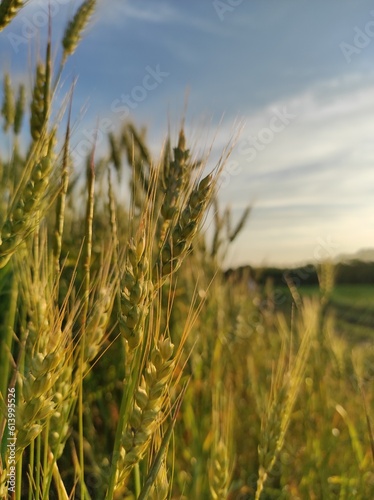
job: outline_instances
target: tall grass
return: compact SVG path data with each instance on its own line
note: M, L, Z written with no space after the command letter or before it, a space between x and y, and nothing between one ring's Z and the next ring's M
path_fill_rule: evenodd
M71 159L70 106L57 111L59 116L67 115L66 130L51 120L55 92L67 59L74 53L96 2L85 1L68 24L61 46L61 66L53 68L50 39L47 44L44 61L38 61L28 101L22 85L14 96L10 75L5 74L2 107L3 131L12 145L10 155L1 161L0 325L1 449L0 474L0 497L22 499L189 499L267 499L372 498L374 491L373 390L372 345L351 345L338 336L327 306L333 285L333 269L327 264L320 270L321 296L302 300L293 289L294 304L292 318L285 317L275 309L271 288L250 290L246 280L225 279L221 262L230 243L239 235L250 212L247 208L234 228L228 208L221 213L217 200L218 178L231 149L230 143L216 166L210 167L209 157L197 158L188 148L183 126L174 147L169 136L155 160L147 147L145 133L129 122L116 134L108 135L108 155L100 158L93 148L86 160L86 177L77 179ZM15 457L8 452L11 433L8 394L15 394L16 436ZM131 203L123 203L114 187L114 175L120 184L126 167L130 182ZM3 2L0 9L0 28L10 22L23 2ZM20 130L28 108L30 117L29 144L20 144ZM212 209L213 239L207 238L202 227Z

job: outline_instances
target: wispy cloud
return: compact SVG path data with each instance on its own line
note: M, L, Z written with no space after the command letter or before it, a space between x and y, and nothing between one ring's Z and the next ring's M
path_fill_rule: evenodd
M201 31L207 34L222 34L228 32L228 27L217 22L212 9L212 17L206 16L203 18L184 8L169 1L144 1L140 3L135 0L112 0L112 5L109 9L106 1L102 0L99 6L100 20L106 24L117 25L123 26L130 23L139 23L144 29L144 23L156 25L163 24L173 28L179 25ZM168 49L178 49L173 43Z
M172 8L168 3L160 1L156 3L142 2L140 3L127 0L114 0L110 8L108 8L107 2L102 1L99 5L100 13L106 22L116 22L122 24L128 21L134 20L151 23L168 23L174 21L180 17L178 11L178 10Z
M254 115L248 116L245 133L254 137L258 131L267 126L272 109L285 107L296 115L296 119L287 127L250 162L238 153L234 156L240 164L241 174L233 178L222 194L225 201L234 200L233 206L237 213L249 202L253 203L253 213L241 245L237 247L235 257L244 262L250 260L258 262L263 258L266 241L279 241L279 250L269 249L267 258L283 263L289 263L303 255L305 259L312 256L313 243L318 237L328 233L339 239L341 247L339 251L349 251L359 247L374 243L374 217L369 215L374 209L373 189L374 183L374 149L372 143L374 104L374 90L367 82L362 86L359 76L348 76L343 80L319 82L287 101L275 102ZM262 241L257 249L252 239ZM368 224L372 227L373 237L369 237Z

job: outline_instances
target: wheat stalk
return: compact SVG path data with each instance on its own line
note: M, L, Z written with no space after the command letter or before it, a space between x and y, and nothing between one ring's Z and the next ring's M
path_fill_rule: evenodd
M166 338L159 341L157 346L152 350L151 355L143 376L141 384L136 390L134 398L134 403L130 413L128 425L122 437L122 458L119 465L119 475L117 481L117 488L127 478L133 468L143 457L149 445L151 436L160 424L160 418L165 392L174 367L174 361L171 357L173 353L174 347L170 340Z

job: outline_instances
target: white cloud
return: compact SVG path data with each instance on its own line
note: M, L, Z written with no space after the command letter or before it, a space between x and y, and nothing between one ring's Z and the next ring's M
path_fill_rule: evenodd
M314 241L325 234L333 235L340 243L339 252L354 251L361 247L374 246L374 154L373 139L374 89L368 85L361 85L360 77L354 76L342 81L337 80L318 83L292 99L273 103L254 115L248 117L245 131L247 135L257 136L262 127L268 127L272 114L272 109L286 109L297 116L282 132L274 135L274 139L261 150L251 162L237 152L234 158L239 161L242 171L240 175L232 177L231 182L220 194L225 201L232 201L237 213L247 203L253 201L254 209L247 228L236 245L232 258L240 262L260 262L264 257L268 262L289 263L312 258Z

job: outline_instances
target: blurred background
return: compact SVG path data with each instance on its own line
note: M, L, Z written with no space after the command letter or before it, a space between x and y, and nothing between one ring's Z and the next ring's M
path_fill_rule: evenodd
M107 148L106 131L114 131L122 121L130 119L148 128L150 146L157 153L169 127L176 131L182 117L186 115L186 132L190 139L208 147L214 138L212 162L239 127L241 132L235 149L223 175L220 196L221 204L230 205L237 220L247 204L253 205L249 221L230 251L225 266L251 265L293 265L352 253L374 247L374 147L373 143L374 89L373 57L374 53L374 9L371 1L342 2L337 0L300 1L218 0L181 2L145 0L102 0L80 47L68 63L61 97L77 76L73 111L74 131L73 142L77 159L86 155L98 127L98 148ZM53 21L53 37L57 41L79 2L32 0L2 34L0 45L2 69L10 69L14 79L24 80L31 89L32 73L22 74L25 60L33 61L33 47L40 46L47 35L48 3Z

